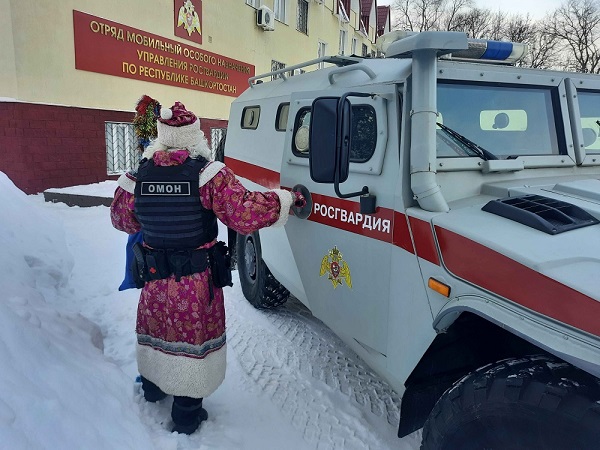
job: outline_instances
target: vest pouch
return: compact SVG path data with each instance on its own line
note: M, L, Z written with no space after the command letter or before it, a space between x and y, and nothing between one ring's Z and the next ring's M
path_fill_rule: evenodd
M195 250L191 252L191 256L190 258L192 273L201 273L205 271L208 267L209 262L208 259L208 253L204 248L199 250Z
M140 289L144 287L146 280L146 270L144 250L142 245L139 241L132 246L132 251L134 256L130 268L133 282L136 288Z
M226 243L220 241L210 249L210 258L213 283L216 287L220 288L233 285L232 280L232 271L230 265L230 257Z
M146 249L146 267L147 273L146 277L147 281L157 280L167 278L170 274L169 264L167 258L165 251L161 250L154 250Z

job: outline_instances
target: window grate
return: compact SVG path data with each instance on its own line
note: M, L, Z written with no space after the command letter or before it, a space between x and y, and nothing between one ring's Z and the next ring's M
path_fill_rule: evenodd
M297 30L305 34L308 34L308 2L305 0L298 0L297 17Z
M286 64L275 60L272 60L271 65L271 72L273 72L282 69L286 67ZM283 78L281 74L275 74L271 76L271 80L274 80L279 78Z
M224 150L227 128L210 128L211 138L211 150L212 156L214 160L224 162Z
M107 163L107 175L118 175L136 167L139 162L141 155L137 148L137 141L132 123L105 122L106 159Z

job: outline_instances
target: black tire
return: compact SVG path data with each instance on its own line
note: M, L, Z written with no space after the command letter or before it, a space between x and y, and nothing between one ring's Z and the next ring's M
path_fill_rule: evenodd
M588 450L600 448L600 389L598 380L566 363L547 356L540 355L516 359L509 359L481 368L465 377L444 393L433 409L423 428L422 450L543 450Z
M278 282L268 269L261 256L260 238L257 231L248 235L244 235L238 234L236 247L238 272L243 293L247 300L257 309L269 309L277 307L286 302L289 297L290 292Z

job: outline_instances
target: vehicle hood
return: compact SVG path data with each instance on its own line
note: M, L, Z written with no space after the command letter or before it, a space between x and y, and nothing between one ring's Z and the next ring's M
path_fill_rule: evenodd
M585 226L553 235L508 218L482 210L487 201L453 209L446 213L435 216L432 221L442 263L453 275L536 311L594 334L600 337L600 230L600 224ZM579 206L596 218L600 218L600 180L576 180L559 184L535 187L524 187L506 188L505 197L515 197L527 195L537 195L560 200Z

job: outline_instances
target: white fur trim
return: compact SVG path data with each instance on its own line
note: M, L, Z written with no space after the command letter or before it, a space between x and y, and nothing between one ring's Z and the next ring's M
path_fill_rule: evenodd
M278 195L280 202L280 214L278 220L270 227L280 227L284 225L287 221L289 217L289 212L294 200L293 194L289 191L281 189L274 189L273 191Z
M117 183L118 181L118 186L125 190L126 191L133 194L135 189L136 180L130 174L126 173L124 173L118 178Z
M226 368L226 345L200 359L164 353L149 346L137 344L137 358L139 373L160 387L163 392L171 395L198 398L206 397L215 391L224 380Z
M212 153L209 147L203 132L200 130L201 137L199 141L192 146L185 148L190 154L190 158L197 158L199 155L210 161L212 160ZM152 159L155 152L162 151L178 150L182 147L171 148L154 139L144 151L142 155L142 158Z
M181 149L195 146L205 137L200 127L199 121L197 119L194 123L187 125L177 127L167 125L157 120L158 141L168 147Z
M160 113L161 118L164 120L168 120L172 118L173 114L172 110L169 108L161 108Z
M208 164L200 174L199 179L199 187L203 186L211 180L225 165L224 163L217 161L213 161Z

